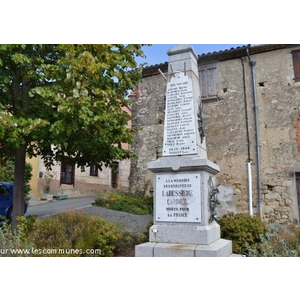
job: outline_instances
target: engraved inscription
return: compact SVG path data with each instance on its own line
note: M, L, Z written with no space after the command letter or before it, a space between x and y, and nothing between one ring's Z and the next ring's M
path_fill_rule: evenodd
M155 211L156 221L177 222L201 222L201 210L200 187L200 173L196 172L190 172L192 173L162 174L156 175L156 213Z
M165 125L164 130L164 135L163 156L179 155L188 154L193 154L197 153L196 142L196 131L193 101L193 93L192 80L187 76L180 72L175 74L171 79L167 86L166 105Z

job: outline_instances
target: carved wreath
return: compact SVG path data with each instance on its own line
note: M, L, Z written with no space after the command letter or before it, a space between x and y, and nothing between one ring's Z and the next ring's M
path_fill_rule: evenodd
M210 217L209 222L217 221L217 205L220 204L217 194L219 193L219 191L215 186L211 175L208 180L209 198L209 204L211 216Z
M200 102L199 109L197 116L198 114L198 128L201 140L201 144L203 141L205 136L204 129L204 125L202 109L202 102L200 98Z

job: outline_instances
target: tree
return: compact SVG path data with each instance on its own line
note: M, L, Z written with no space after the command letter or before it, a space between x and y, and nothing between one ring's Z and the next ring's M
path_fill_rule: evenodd
M14 181L15 188L14 197L13 227L17 225L16 217L23 215L23 205L25 162L26 154L30 157L40 155L48 169L57 161L64 159L83 168L93 163L100 169L104 166L111 166L112 161L116 159L125 159L133 156L132 151L122 149L122 143L132 143L132 130L124 126L131 117L121 109L130 103L126 100L127 90L133 88L140 79L140 73L135 60L136 56L144 56L140 45L109 45L105 44L93 45L47 45L0 45L0 153L5 154L13 154L15 162Z

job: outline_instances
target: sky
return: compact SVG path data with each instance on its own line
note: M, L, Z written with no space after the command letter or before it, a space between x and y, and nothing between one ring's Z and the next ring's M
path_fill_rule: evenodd
M167 51L173 47L177 45L175 44L153 44L150 46L145 46L143 47L143 51L146 56L146 58L144 59L138 58L137 62L142 63L147 63L148 66L163 63L169 60L168 59ZM224 50L229 49L233 47L245 46L247 44L190 44L198 55L211 52Z

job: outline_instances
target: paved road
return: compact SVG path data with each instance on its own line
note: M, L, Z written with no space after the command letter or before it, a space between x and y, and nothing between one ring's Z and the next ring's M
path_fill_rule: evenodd
M95 200L95 197L81 197L79 198L74 198L58 201L49 202L47 201L43 202L45 201L32 202L34 203L29 202L29 206L27 212L25 216L32 215L36 215L40 217L47 215L51 215L68 210L75 209L83 208L89 206L91 206L91 202Z
M32 215L36 215L40 217L47 215L52 215L58 213L75 209L82 209L87 213L91 215L96 215L111 222L116 224L125 230L133 233L146 232L149 222L153 220L153 215L136 215L124 212L116 211L100 207L92 206L91 202L95 200L95 197L83 197L51 202L40 202L32 203L28 208L27 212L25 216Z

